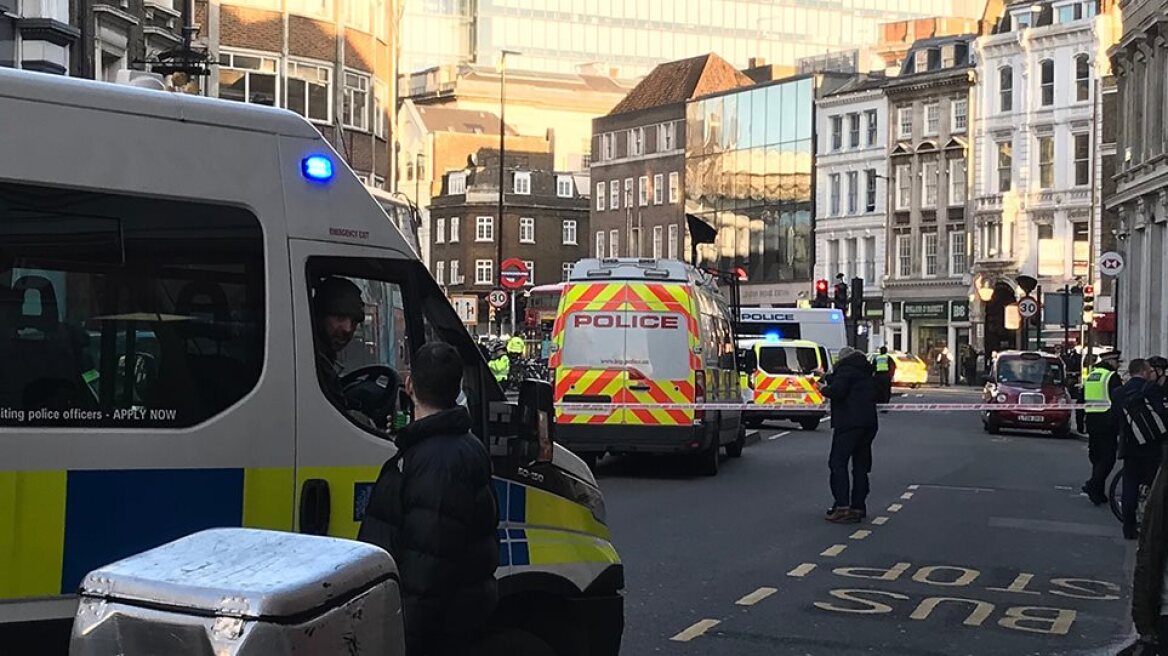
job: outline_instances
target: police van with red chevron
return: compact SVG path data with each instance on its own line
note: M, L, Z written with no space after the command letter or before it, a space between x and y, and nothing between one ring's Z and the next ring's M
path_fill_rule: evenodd
M721 448L733 457L740 456L746 439L741 410L704 410L691 405L707 403L741 403L730 309L711 276L676 260L628 259L584 259L576 264L563 291L553 331L553 353L551 358L557 407L557 439L592 463L606 453L678 453L690 455L698 469L709 476L717 474Z

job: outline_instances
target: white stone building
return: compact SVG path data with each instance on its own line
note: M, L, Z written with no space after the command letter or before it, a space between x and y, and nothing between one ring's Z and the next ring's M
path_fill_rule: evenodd
M1100 80L1110 73L1106 50L1113 41L1112 16L1099 13L1097 0L1025 1L1010 2L991 32L975 41L976 69L974 139L974 271L997 291L989 302L974 309L979 331L974 341L985 353L1016 346L1016 331L1005 329L1005 308L1021 296L1016 276L1036 277L1045 292L1092 281L1092 264L1100 251L1102 163L1102 94Z
M885 274L885 253L888 141L888 103L882 89L883 77L860 77L818 100L816 115L818 137L816 167L815 237L817 258L815 278L834 281L836 275L842 273L849 285L855 277L864 279L865 310L863 320L870 349L882 345L881 326L884 313L882 281Z

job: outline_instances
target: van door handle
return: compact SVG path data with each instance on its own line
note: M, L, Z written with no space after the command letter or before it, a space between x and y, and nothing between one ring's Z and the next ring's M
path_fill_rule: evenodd
M639 384L637 385L631 385L627 388L632 391L642 392L646 392L651 391L651 387L647 385Z
M324 479L308 479L303 483L299 511L299 529L301 533L312 535L327 535L330 521L330 491L328 481Z

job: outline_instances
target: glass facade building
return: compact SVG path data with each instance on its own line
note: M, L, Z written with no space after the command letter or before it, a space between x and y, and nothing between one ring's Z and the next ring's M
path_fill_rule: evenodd
M715 51L739 68L746 68L750 57L762 57L770 64L794 66L799 58L876 44L879 23L933 16L981 18L985 0L741 0L408 0L403 27L403 73L458 60L487 65L496 64L501 48L524 53L513 63L520 69L572 73L581 65L593 63L619 67L621 76L642 76L659 63Z
M686 212L698 216L718 230L717 244L700 246L698 252L702 264L728 270L740 266L746 268L751 283L773 283L811 280L812 275L814 240L812 218L814 160L813 141L815 78L809 75L695 100L687 105L685 192Z

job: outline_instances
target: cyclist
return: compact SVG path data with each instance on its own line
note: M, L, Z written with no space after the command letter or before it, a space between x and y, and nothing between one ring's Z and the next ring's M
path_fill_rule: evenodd
M1089 373L1083 384L1083 402L1094 404L1108 404L1108 407L1093 407L1085 410L1085 422L1089 440L1089 459L1092 466L1091 477L1081 488L1095 505L1106 504L1105 485L1115 465L1117 452L1118 418L1110 406L1112 396L1123 384L1116 370L1120 355L1119 351L1111 351L1101 356L1099 361Z
M502 385L510 377L511 363L511 359L501 343L494 346L493 353L494 357L488 361L488 367L494 376L496 381Z

